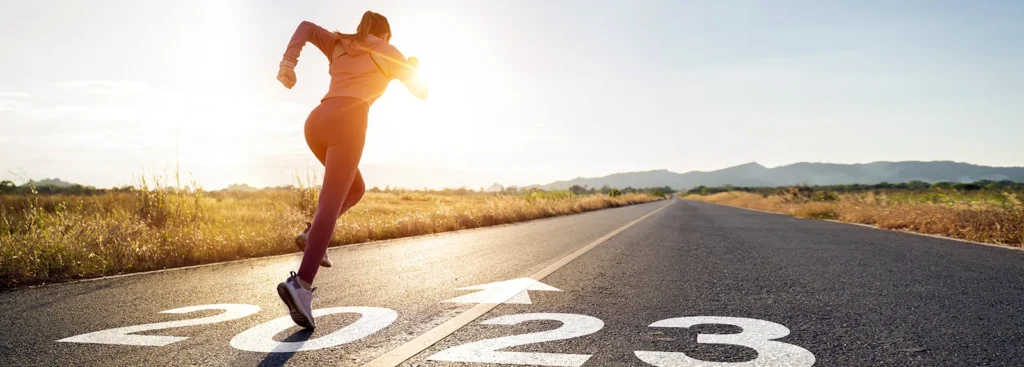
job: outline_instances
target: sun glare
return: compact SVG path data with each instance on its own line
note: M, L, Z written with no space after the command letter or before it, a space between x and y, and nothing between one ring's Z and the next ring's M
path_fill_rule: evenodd
M399 82L393 82L386 94L378 101L371 118L373 128L397 133L387 135L387 143L377 144L371 142L367 144L367 158L374 161L409 162L410 154L423 159L490 149L480 141L479 136L490 136L488 145L501 144L504 137L489 120L493 115L494 105L504 100L508 85L504 79L504 66L496 56L493 43L482 36L482 32L455 31L450 25L459 23L433 19L426 23L423 17L395 19L396 31L395 45L408 57L420 58L419 78L429 86L429 97L424 101L411 98ZM371 134L368 139L379 138Z

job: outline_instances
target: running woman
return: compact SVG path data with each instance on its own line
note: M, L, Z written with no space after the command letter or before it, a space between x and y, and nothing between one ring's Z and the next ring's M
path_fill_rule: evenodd
M286 88L292 88L296 82L295 69L302 47L308 42L313 43L329 60L330 85L327 93L307 118L304 128L305 139L312 152L325 167L325 171L316 214L305 230L296 237L296 244L304 253L299 270L277 286L278 294L289 309L292 318L297 325L310 329L316 327L311 305L314 278L320 266L331 267L331 262L327 255L327 248L338 218L357 203L364 194L365 186L358 167L365 141L369 107L385 90L391 80L399 79L413 95L420 99L427 98L427 87L416 78L417 58L406 59L400 51L389 43L391 32L388 20L378 13L367 11L363 15L354 35L331 32L306 20L300 24L289 42L281 62L277 78Z

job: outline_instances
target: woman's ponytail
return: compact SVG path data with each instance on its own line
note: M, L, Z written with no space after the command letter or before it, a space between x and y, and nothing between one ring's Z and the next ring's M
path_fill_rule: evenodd
M391 32L389 23L386 17L378 13L370 11L366 11L363 15L355 33L353 34L346 34L337 32L340 37L351 40L358 41L363 41L370 35L382 38Z
M357 28L356 34L357 40L365 40L367 36L371 34L371 30L373 29L374 19L374 13L371 11L366 11L363 15L359 24Z

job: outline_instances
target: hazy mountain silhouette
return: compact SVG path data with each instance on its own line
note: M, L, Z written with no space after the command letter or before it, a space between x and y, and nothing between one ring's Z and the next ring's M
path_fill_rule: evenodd
M244 183L240 184L232 184L225 188L226 191L249 192L254 192L259 191L259 189Z
M68 187L73 186L78 184L64 181L58 178L45 178L37 181L35 180L30 180L20 186L23 187L27 187L31 185L35 185L37 187L43 187L47 186L54 187Z
M579 178L563 181L558 181L542 186L546 189L566 189L574 185L599 188L605 185L618 188L631 187L637 188L670 186L676 189L686 189L698 186L720 186L728 184L735 186L781 186L803 184L811 185L858 184L874 184L882 182L896 183L917 180L928 182L972 182L985 179L996 181L1009 180L1024 182L1024 167L990 167L950 161L904 161L900 162L875 162L862 164L799 163L771 168L767 168L755 162L709 172L697 171L677 173L666 170L620 173L594 178Z

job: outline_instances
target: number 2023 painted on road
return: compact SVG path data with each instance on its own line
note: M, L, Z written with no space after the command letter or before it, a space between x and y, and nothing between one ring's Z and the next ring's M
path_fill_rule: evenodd
M747 346L758 353L755 359L743 362L719 362L698 360L677 352L635 351L635 356L645 363L659 367L696 366L700 367L723 366L733 367L762 366L812 366L815 361L814 355L804 348L773 340L789 335L789 329L782 325L764 320L732 317L694 316L668 319L655 322L650 327L688 328L696 325L713 324L733 325L741 328L742 332L734 334L698 334L696 343ZM507 352L497 350L518 346L581 337L595 333L604 327L604 322L591 316L560 313L529 313L500 316L480 322L487 325L515 325L526 321L547 320L559 321L563 324L557 329L477 341L446 349L430 356L428 360L437 361L575 367L583 365L593 355L528 352ZM274 353L290 353L335 347L364 338L392 324L397 318L397 312L388 308L372 307L335 307L315 310L314 317L343 313L353 313L361 315L357 321L325 336L301 342L280 342L273 340L274 336L294 326L289 316L281 317L250 328L232 338L229 344L234 348L248 351ZM117 328L89 333L58 340L62 342L149 346L163 346L187 339L187 337L131 335L140 332L217 323L243 318L259 312L259 306L241 304L214 304L179 308L161 312L180 314L210 310L224 310L220 314L206 317Z

